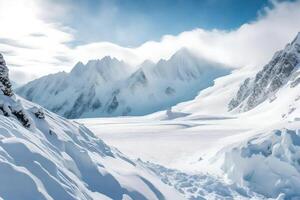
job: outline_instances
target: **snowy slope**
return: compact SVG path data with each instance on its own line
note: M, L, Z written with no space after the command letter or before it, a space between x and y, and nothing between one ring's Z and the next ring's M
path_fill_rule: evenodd
M282 50L275 53L275 54L269 63L259 72L252 78L247 78L240 87L236 95L236 97L231 100L229 104L229 110L238 109L244 111L250 110L268 98L276 98L276 93L281 87L285 86L288 81L292 81L289 87L296 87L300 82L299 74L300 58L300 32L295 39Z
M142 166L128 158L117 150L108 146L90 131L82 125L75 122L71 122L37 106L17 96L12 92L10 82L8 78L8 70L1 54L0 57L0 160L0 199L9 200L34 199L38 200L45 199L105 199L124 200L135 199L139 200L144 199L184 199L181 195L170 187L166 185Z
M252 131L239 136L231 138L235 143L219 151L212 163L215 165L219 165L228 179L240 186L249 188L250 190L271 198L281 197L283 199L300 199L300 166L299 162L300 158L300 137L299 132L300 122L291 122L285 124L275 125L271 128L258 131Z
M90 61L85 65L78 63L70 73L60 73L40 78L25 85L17 90L17 93L29 100L40 104L54 112L68 118L92 117L107 116L134 115L142 115L147 114L164 109L183 101L189 100L196 96L200 90L212 85L214 78L230 73L223 65L205 60L194 55L186 49L181 49L168 60L161 60L157 63L153 63L146 61L139 66L133 72L133 68L120 61L108 57L95 61Z
M300 161L300 138L299 133L300 121L300 85L298 81L299 71L297 46L300 44L298 35L295 40L272 58L272 61L261 70L256 68L247 68L236 70L232 74L216 79L214 86L201 91L194 100L181 103L167 110L141 117L129 117L110 119L84 119L80 120L108 143L119 148L128 155L157 163L160 165L147 164L163 181L173 186L190 198L223 199L300 199ZM253 96L255 100L250 109L246 109L248 97L241 101L242 106L230 110L229 104L237 95L245 80L250 77L254 81L247 94L251 94L256 86L255 77L260 77L259 82L266 81L261 88L264 95ZM274 88L273 80L280 80L281 83ZM290 62L290 56L296 59ZM172 170L164 167L177 168Z
M253 116L257 117L258 113L262 118L269 116L269 120L266 123L278 121L292 114L298 106L299 95L299 89L298 85L299 81L300 45L300 34L298 34L296 38L282 50L277 52L273 57L269 63L260 70L259 68L251 67L235 70L232 74L216 79L214 86L208 88L200 92L200 93L194 100L181 103L172 108L174 112L188 113L192 116L210 114L221 115L242 116L246 115L250 117Z

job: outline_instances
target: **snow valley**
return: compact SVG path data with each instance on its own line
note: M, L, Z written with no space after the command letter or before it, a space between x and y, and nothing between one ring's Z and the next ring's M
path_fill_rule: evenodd
M85 124L99 136L131 157L140 158L159 164L146 163L163 181L175 187L188 198L221 199L266 199L270 198L287 199L299 199L299 182L300 178L299 163L299 88L298 84L300 53L300 38L299 33L296 38L282 50L277 52L268 64L261 68L246 68L235 70L232 74L215 79L215 85L202 91L194 100L181 103L168 110L159 112L143 117L134 117L90 119L84 119L78 120ZM173 168L173 171L163 167Z
M300 31L300 0L256 1L221 0L217 1L124 1L79 1L25 0L0 0L0 26L4 28L0 33L0 200L300 200ZM193 23L212 28L208 30L197 28L185 31ZM161 35L161 40L152 40L160 30L171 35ZM223 29L214 28L219 24L210 20L222 22ZM141 41L147 38L147 42L134 46ZM250 14L259 15L256 20Z
M3 132L1 142L2 154L0 168L2 174L10 174L18 181L26 183L28 187L11 192L12 183L5 175L0 183L0 196L5 199L19 199L21 195L25 195L30 199L55 199L59 197L65 199L237 199L298 199L300 195L299 140L299 89L300 33L282 50L276 52L271 60L264 67L236 69L230 74L214 79L214 85L202 90L195 99L181 103L162 111L143 116L107 118L93 118L81 119L71 122L19 97L13 93L4 60L2 60L2 88L1 125ZM79 64L71 73L82 74L86 66ZM115 62L126 68L126 64L107 57L101 61ZM59 75L56 75L56 82L60 81ZM83 124L90 128L94 133L90 132ZM119 73L114 73L117 80ZM119 74L120 78L125 72Z

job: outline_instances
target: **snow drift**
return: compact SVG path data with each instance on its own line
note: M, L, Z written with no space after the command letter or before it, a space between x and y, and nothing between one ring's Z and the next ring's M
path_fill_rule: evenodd
M284 199L300 198L300 140L299 129L294 127L299 127L300 123L297 123L293 125L293 129L280 129L271 131L267 131L248 138L242 142L226 148L219 152L218 159L222 160L221 168L230 180L242 187L248 188L252 191L256 192L270 198L284 197Z

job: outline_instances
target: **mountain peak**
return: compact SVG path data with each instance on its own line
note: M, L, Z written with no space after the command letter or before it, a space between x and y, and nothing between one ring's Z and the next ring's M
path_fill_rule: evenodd
M116 58L108 55L109 56L106 56L102 57L99 61L98 59L99 62L114 63L123 63L124 65L124 62L123 61Z
M177 51L172 55L171 59L178 58L184 58L182 57L186 58L193 57L193 55L189 49L185 47L182 48Z
M293 44L299 44L300 46L300 32L298 32L292 43Z
M122 61L121 61L114 57L108 56L106 56L100 59L89 60L86 65L87 66L95 66L104 64L105 65L118 64L122 64L122 65L126 64Z
M229 110L234 109L238 107L240 111L246 111L250 110L266 100L270 95L274 94L281 88L291 80L292 75L297 71L300 61L300 34L298 33L294 40L286 46L283 50L276 52L272 59L267 65L265 65L261 71L257 73L255 77L251 77L246 79L240 87L236 95L236 97L231 100L228 106ZM292 84L298 84L297 82Z
M99 60L101 61L105 61L103 62L114 60L118 60L116 58L109 56L104 56L104 57Z
M73 74L80 75L84 70L85 66L80 60L73 68L70 73Z

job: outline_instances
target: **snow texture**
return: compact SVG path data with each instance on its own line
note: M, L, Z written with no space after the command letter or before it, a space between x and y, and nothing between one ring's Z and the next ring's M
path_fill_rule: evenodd
M153 162L143 162L144 166L166 183L176 189L188 199L276 199L295 200L300 199L300 153L300 109L300 91L298 63L298 50L299 36L282 51L274 55L272 61L258 74L256 68L246 68L235 70L232 74L216 79L213 86L203 90L199 94L194 100L181 103L166 110L141 117L126 117L109 119L105 118L95 119L84 119L78 120L85 124L108 143L118 148L129 156ZM251 87L244 89L250 93L237 107L229 111L228 106L232 99L237 99L237 94L243 82L249 77L256 77L260 73L257 84L253 78L248 79ZM257 85L265 92L252 96L253 104L246 103ZM276 80L280 80L280 84L275 84Z
M2 175L0 183L0 197L4 199L130 199L258 199L296 200L300 198L300 106L299 49L300 39L299 35L283 50L276 53L270 62L258 74L256 68L245 68L235 71L229 75L216 79L213 86L202 90L194 100L181 103L172 107L168 106L166 110L141 117L129 117L82 119L72 122L66 120L23 100L19 101L8 95L1 95L4 103L3 110L9 112L14 102L19 102L13 110L25 113L30 122L30 127L26 127L17 115L0 115L1 136L0 141L0 174ZM160 76L171 82L191 80L198 76L198 68L173 68L165 67L167 62L174 67L176 63L191 61L191 59L179 59L175 54L170 60L154 64L146 61L137 72L127 74L129 78L124 82L120 79L122 84L134 91L142 91L141 99L147 90L154 80L167 95L173 95L179 88L158 81ZM123 99L124 87L118 87L112 93L108 93L109 101L97 101L96 105L106 108L106 112L112 115L119 112L125 100ZM61 95L76 101L75 111L87 101L78 86L79 99L73 98L72 93L61 91ZM64 81L67 91L66 72L44 78L50 87L54 79L57 83ZM85 73L85 66L79 63L72 73L78 76L76 83L81 84L79 75ZM133 161L117 150L108 146L99 137L133 158L141 158L151 162ZM126 113L134 113L134 107L126 107ZM96 136L80 123L85 124L95 132ZM178 55L187 56L185 50ZM68 101L65 106L61 104L61 109L69 105ZM90 88L86 88L86 92L93 92ZM123 74L114 78L119 79ZM184 66L198 66L193 64Z
M75 122L71 122L48 111L13 94L5 93L0 96L1 104L7 113L1 112L0 118L0 199L9 200L19 200L24 199L39 200L48 199L46 200L59 199L66 200L77 199L84 200L99 199L103 200L110 199L118 200L131 199L139 200L154 199L184 199L181 195L173 189L162 182L156 177L145 170L137 163L131 160L126 156L117 150L108 146L84 126ZM9 81L6 66L1 55L1 66L3 70L2 76L4 77L5 81ZM22 120L21 113L28 119L30 126L26 126ZM4 86L8 86L5 82Z
M224 161L222 168L230 179L239 185L246 186L252 190L265 196L275 198L284 193L284 199L292 199L294 198L299 199L300 195L300 137L298 129L281 129L257 135L247 140L241 144L231 147L229 151L225 151L224 156Z

